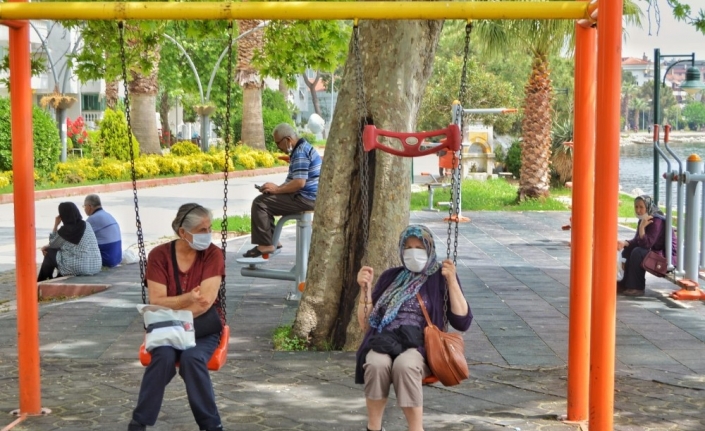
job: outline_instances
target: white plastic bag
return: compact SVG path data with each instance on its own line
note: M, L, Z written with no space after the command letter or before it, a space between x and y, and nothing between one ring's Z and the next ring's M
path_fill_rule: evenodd
M623 265L626 261L626 259L622 257L622 250L618 250L617 253L617 276L616 280L619 281L623 280L624 274L624 270Z
M143 316L145 329L145 350L150 351L157 347L166 346L170 346L179 350L185 350L196 346L192 312L188 310L175 310L161 306L140 304L136 306L138 310Z
M132 250L128 248L123 251L122 255L122 259L121 263L122 265L138 263L139 259L136 253Z

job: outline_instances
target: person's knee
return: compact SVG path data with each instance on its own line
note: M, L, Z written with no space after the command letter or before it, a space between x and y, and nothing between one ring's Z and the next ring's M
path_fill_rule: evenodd
M151 353L151 363L158 365L161 367L169 367L174 368L176 365L176 351L172 347L164 346L155 348Z

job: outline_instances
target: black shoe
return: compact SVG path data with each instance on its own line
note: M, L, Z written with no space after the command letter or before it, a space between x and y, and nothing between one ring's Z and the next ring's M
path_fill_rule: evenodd
M223 431L223 429L222 425L220 425L218 426L213 428L209 428L205 430L200 430L203 431Z
M136 421L133 418L128 425L128 431L146 431L146 425L141 424Z

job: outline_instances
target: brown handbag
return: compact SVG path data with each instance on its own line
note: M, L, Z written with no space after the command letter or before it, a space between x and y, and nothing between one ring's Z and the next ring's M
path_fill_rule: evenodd
M641 267L646 271L657 277L665 277L668 269L668 263L665 257L653 251L649 251L641 263Z
M469 371L466 359L464 355L464 342L461 335L456 333L449 333L442 330L435 326L430 319L424 303L419 293L416 295L427 323L424 333L426 354L428 365L431 371L444 386L454 386L458 384L469 377Z

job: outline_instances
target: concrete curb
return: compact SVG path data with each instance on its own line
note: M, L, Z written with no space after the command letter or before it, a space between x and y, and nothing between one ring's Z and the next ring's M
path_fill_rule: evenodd
M103 184L57 189L35 191L35 200L90 194L95 193L111 192L128 190L132 189L132 182L117 182L115 183ZM197 182L204 181L215 181L224 179L224 174L221 172L210 174L200 174L177 177L146 179L137 181L137 189ZM250 170L229 172L227 177L232 178L248 177L288 172L288 166L279 166L281 167L265 168ZM14 203L14 193L0 195L0 204Z

